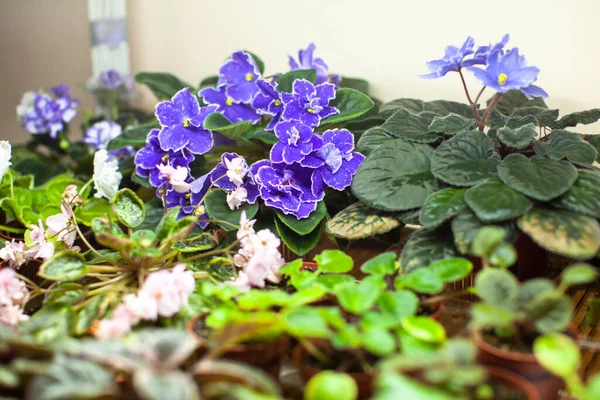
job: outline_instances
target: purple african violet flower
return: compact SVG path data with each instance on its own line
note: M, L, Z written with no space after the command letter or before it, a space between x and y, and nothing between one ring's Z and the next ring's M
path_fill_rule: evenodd
M325 185L340 191L349 186L354 175L365 158L362 154L352 151L354 148L354 136L346 129L336 129L325 131L322 136L324 144L319 150L310 154L302 161L301 165L305 167L315 168L314 173L312 178L313 184L312 188L315 194L323 192Z
M328 83L324 83L316 86L304 79L296 79L293 84L293 93L282 93L282 97L285 104L282 116L282 120L297 120L313 128L317 127L321 121L329 116L339 113L339 110L329 105L330 100L335 99L335 85Z
M208 152L213 146L213 134L202 126L207 116L216 110L215 106L200 107L197 97L191 94L188 88L184 88L175 94L170 101L163 101L157 105L155 114L161 124L162 128L159 134L159 138L160 144L163 149L176 151L186 148L193 153L198 154L203 154Z
M300 219L308 217L310 213L316 209L318 201L322 200L324 196L324 191L320 191L313 189L312 176L313 170L303 167L298 164L286 165L288 164L276 164L266 160L261 160L252 165L250 169L254 176L259 188L260 194L266 205L280 210L284 213L293 215Z
M117 70L113 69L102 71L99 75L99 82L103 88L108 89L117 89L121 87L129 91L133 89L133 84L132 77L127 74L120 74Z
M329 81L327 64L320 58L314 58L313 54L316 48L315 44L311 42L306 50L300 50L298 54L298 62L293 57L289 56L289 65L292 71L300 69L304 70L309 69L314 69L316 72L316 79L315 84L321 84Z
M123 161L136 155L136 150L134 147L130 146L126 146L126 147L108 152L108 155L109 159L117 159L120 164Z
M145 147L140 149L135 156L136 172L140 177L148 178L151 185L155 187L159 187L164 183L165 179L160 173L157 167L160 164L167 164L175 167L188 167L190 163L194 160L194 155L185 149L186 148L177 151L167 150L163 150L160 145L158 129L152 129L148 135Z
M260 76L260 72L252 56L241 50L233 53L230 59L223 64L219 70L219 78L217 83L217 87L225 86L227 96L237 102L247 103L251 102L254 97L259 90L256 81Z
M85 132L83 142L91 145L95 150L106 149L108 142L120 135L122 131L121 125L109 120L105 120L96 123L88 128Z
M217 89L213 88L208 88L202 89L198 94L203 97L205 102L216 108L216 111L224 115L227 119L233 123L244 121L251 121L255 124L261 118L254 109L248 104L236 102L233 98L227 96L225 86Z
M190 185L190 190L186 193L180 193L174 190L164 191L158 190L157 194L159 198L164 198L165 205L166 209L178 206L181 206L177 219L190 215L195 215L199 217L198 224L203 228L207 227L210 217L206 214L203 201L207 193L211 186L211 182L209 178L209 174L206 174L201 177L194 180L190 177L188 180Z
M232 192L241 187L247 191L247 196L246 201L251 204L255 203L259 195L258 188L253 175L244 159L236 153L222 153L221 160L210 173L210 180L215 186L228 192Z
M509 40L509 35L505 34L500 42L486 46L480 46L476 49L471 58L463 60L460 67L469 67L475 65L485 65L490 54L497 52L502 52L499 54L503 55L503 50L505 46Z
M445 53L443 58L427 62L427 65L430 73L421 75L421 77L426 79L443 77L449 72L459 70L465 57L473 53L474 39L469 36L460 48L453 46L446 46Z
M276 84L273 85L266 81L261 79L257 83L260 90L253 100L252 106L258 114L265 115L271 115L272 117L265 130L272 131L281 118L281 114L283 110L283 102L280 94L276 88Z
M528 67L524 56L519 55L517 48L513 48L502 55L499 51L490 54L487 60L486 68L474 67L469 68L474 74L484 85L493 89L500 93L505 93L510 90L520 89L526 96L531 97L536 96L547 97L548 95L543 89L533 84L537 79L539 68L532 66Z
M318 136L313 134L313 130L310 126L302 124L300 121L282 121L275 126L275 134L279 140L272 148L270 154L270 158L272 162L277 163L283 162L289 164L302 161L305 157L313 151L319 149L323 144L323 140Z

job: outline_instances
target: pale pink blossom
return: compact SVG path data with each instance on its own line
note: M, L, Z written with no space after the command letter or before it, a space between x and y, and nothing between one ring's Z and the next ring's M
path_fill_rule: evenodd
M145 281L139 293L155 300L157 305L158 315L165 317L169 317L177 313L183 306L187 304L190 294L194 291L195 285L195 281L193 277L193 271L185 271L185 264L177 264L172 271L162 270L151 273Z
M231 210L239 209L239 206L247 201L247 194L248 194L246 189L242 187L238 187L232 191L227 194L226 199L228 205Z
M46 222L48 229L47 233L48 237L58 236L58 242L63 241L68 247L72 247L77 235L75 228L72 224L72 221L63 214L57 214L47 217Z
M2 268L0 271L0 304L13 304L18 305L22 304L28 292L26 288L25 283L18 278L15 271L10 268Z
M250 283L254 286L263 288L265 285L265 281L276 283L280 282L279 270L284 263L284 261L277 249L265 247L259 250L247 263L244 270L248 276Z
M174 168L170 165L158 164L157 167L161 175L163 175L171 185L176 192L181 193L185 193L189 192L190 188L190 184L185 182L188 177L189 173L188 168L180 166Z
M16 305L4 304L0 304L0 324L11 326L16 326L19 322L27 320L29 317L23 313L23 309Z
M130 319L132 325L136 325L141 320L156 320L158 316L157 305L156 301L147 294L140 291L139 295L129 294L123 297L123 303L119 306L123 306L121 310L117 311L119 307L113 313L113 318L126 318Z
M238 187L242 185L244 177L246 176L249 170L245 160L241 157L236 157L229 160L225 157L225 166L227 169L226 175L231 181L233 183Z
M25 243L21 241L18 242L13 239L12 241L6 241L4 248L0 249L0 258L7 262L10 267L18 269L26 261L25 256Z
M72 209L74 205L80 205L84 202L79 197L77 189L77 185L71 184L65 188L65 191L63 192L61 204L61 211L64 216L69 219L73 219L74 215Z
M100 339L105 340L114 340L123 338L131 330L131 326L126 320L122 319L114 319L104 319L99 321L94 328L93 332L94 336Z
M30 236L33 246L31 247L24 253L26 258L31 259L47 259L53 256L54 252L54 244L51 242L47 242L44 231L44 227L40 218L37 226L31 225L30 230L31 228Z
M242 211L240 218L240 227L236 235L238 240L242 241L248 236L255 233L253 227L256 221L257 220L250 220L248 219L245 211Z
M238 287L242 292L246 292L250 290L252 285L251 284L247 275L244 271L240 271L237 278L229 283L232 286Z

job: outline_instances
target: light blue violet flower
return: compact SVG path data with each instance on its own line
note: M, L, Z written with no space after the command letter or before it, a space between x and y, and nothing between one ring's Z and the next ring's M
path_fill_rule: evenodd
M448 72L457 71L462 67L463 60L469 55L473 53L474 39L469 36L465 41L460 48L455 46L446 46L443 58L427 62L427 66L430 73L421 75L421 77L427 79L444 77Z

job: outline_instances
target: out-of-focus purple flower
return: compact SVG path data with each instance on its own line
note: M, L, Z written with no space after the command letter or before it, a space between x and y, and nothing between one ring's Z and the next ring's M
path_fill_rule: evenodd
M469 67L475 65L485 65L490 54L496 52L500 52L501 56L503 54L503 50L505 46L509 40L509 35L505 34L500 42L495 44L491 44L486 46L480 46L476 49L471 58L463 60L460 67Z
M270 154L270 158L272 162L279 163L283 162L289 164L302 161L306 156L323 145L323 140L318 136L313 134L313 130L310 126L306 125L299 121L282 121L275 126L275 134L279 140L272 148Z
M233 123L244 121L249 121L256 123L260 119L260 115L248 104L237 102L231 97L227 96L225 87L221 87L219 88L208 88L202 89L198 94L203 97L205 102L216 108L216 111L224 115L227 119Z
M485 69L478 67L472 67L469 69L484 85L493 89L500 93L504 93L510 90L520 90L529 97L537 96L548 97L547 93L541 88L533 84L537 79L539 68L532 66L527 66L525 57L520 55L517 48L513 48L502 55L498 50L488 56L487 63Z
M285 105L282 115L282 120L297 120L313 128L317 127L322 119L335 114L339 113L339 110L329 105L330 100L335 99L335 85L328 83L324 83L316 86L304 79L294 80L292 93L282 93L282 97Z
M352 179L365 157L361 154L357 152L353 152L354 146L354 137L348 130L344 129L326 130L322 136L324 144L320 149L307 156L301 163L303 167L316 168L312 177L313 183L312 188L315 194L320 193L324 190L326 185L340 191L347 187L351 184Z
M186 148L193 153L198 154L203 154L209 151L213 145L213 140L212 133L203 127L203 123L207 116L216 110L215 106L200 107L197 97L191 94L188 88L184 88L175 94L171 100L162 102L157 104L155 114L159 121L162 127L158 137L159 137L160 144L163 149L177 151Z
M252 106L258 114L267 115L271 115L272 117L265 129L268 130L273 130L276 124L280 121L283 110L283 102L280 94L277 90L275 85L261 79L257 83L260 90L253 100Z
M124 160L133 157L136 153L136 149L132 146L127 146L120 149L114 150L109 152L108 155L110 159L115 159L120 163Z
M251 204L255 203L259 195L258 188L253 173L250 171L246 162L242 157L235 153L223 153L221 157L221 162L217 164L210 174L210 180L215 186L230 193L241 187L246 190L246 201Z
M88 128L85 132L83 142L91 145L95 150L106 149L108 142L120 135L122 131L121 125L109 120L105 120L96 123Z
M260 194L266 205L280 210L284 213L293 215L300 219L308 217L309 214L316 209L318 201L322 200L324 196L324 191L320 191L313 189L312 176L313 170L309 168L305 168L297 164L288 165L286 164L276 164L266 160L261 160L252 165L251 169L259 188Z
M473 54L474 40L470 35L465 41L460 48L455 46L447 46L443 58L427 62L427 66L430 72L426 74L421 75L422 78L430 79L431 78L439 78L445 76L448 72L457 71L461 68L462 63L466 56Z
M160 164L167 164L173 167L188 167L190 163L194 160L194 155L185 149L186 148L177 151L167 150L163 150L160 145L159 138L159 129L152 129L148 135L145 147L139 150L136 155L134 161L136 165L136 172L140 177L148 178L151 185L155 187L161 186L165 180L156 166Z
M127 90L133 90L133 83L130 75L126 74L122 74L114 69L111 69L103 71L99 74L99 80L103 88L108 89L118 89L122 87Z
M314 69L316 72L316 79L315 84L321 84L329 81L327 64L320 58L315 58L313 54L316 48L315 43L310 43L307 49L298 51L298 62L291 56L289 56L289 65L292 71L300 69L304 70L309 69Z
M250 103L258 91L257 80L260 76L260 72L252 56L240 50L233 53L230 59L225 62L219 69L219 78L217 83L217 87L225 86L227 96L237 102Z

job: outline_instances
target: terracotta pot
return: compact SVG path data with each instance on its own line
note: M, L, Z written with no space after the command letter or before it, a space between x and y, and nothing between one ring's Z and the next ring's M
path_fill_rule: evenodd
M514 352L498 348L486 342L478 331L474 331L473 336L474 340L478 348L478 362L485 365L498 367L509 370L521 376L533 384L538 390L542 400L558 399L558 391L564 388L564 383L562 379L550 373L539 364L534 354ZM573 337L577 337L577 332L574 326L569 326L567 333Z
M324 370L312 366L308 364L308 354L301 345L297 345L293 351L293 357L294 363L298 369L303 379L305 384L315 375ZM358 400L365 400L371 398L373 391L373 386L374 376L363 372L361 373L347 373L356 383L358 387Z
M521 376L514 373L508 370L501 368L488 366L486 369L489 375L496 380L500 381L506 385L514 388L518 388L523 394L525 394L528 400L542 400L538 391L534 385L530 382L525 379Z
M245 363L261 369L278 381L282 360L289 347L289 336L283 336L275 341L252 344L236 344L231 346L220 358ZM207 313L196 316L188 321L186 328L188 332L196 338L201 345L197 353L197 357L202 357L207 351L207 344L206 339L202 337L195 332L194 328L198 322L206 317Z

